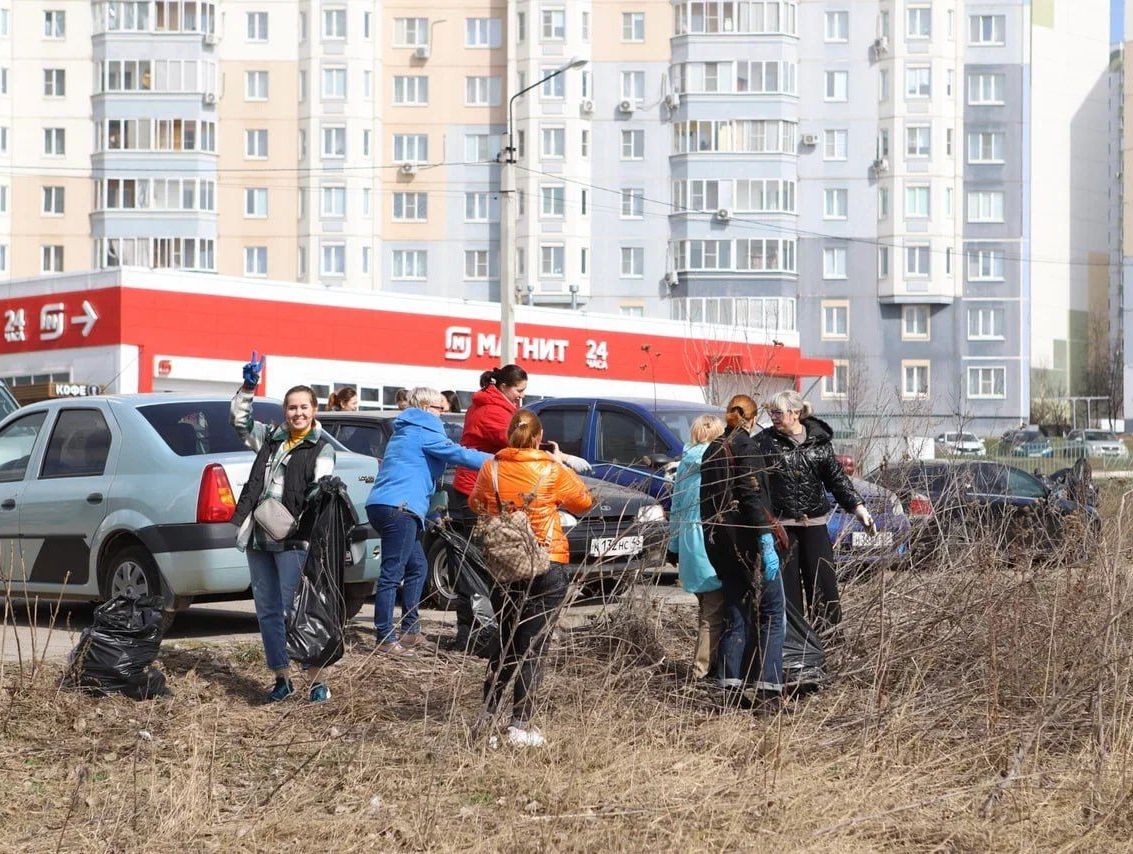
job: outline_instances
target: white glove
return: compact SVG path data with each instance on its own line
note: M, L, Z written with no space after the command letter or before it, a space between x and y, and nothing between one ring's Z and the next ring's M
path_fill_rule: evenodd
M854 514L864 528L871 532L876 532L876 526L872 516L864 504L860 504L854 509Z
M586 460L580 457L564 453L562 453L563 462L577 473L586 474L592 470L591 464Z

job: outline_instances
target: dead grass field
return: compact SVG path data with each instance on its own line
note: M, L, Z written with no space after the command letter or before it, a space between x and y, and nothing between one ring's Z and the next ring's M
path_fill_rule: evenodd
M374 657L364 636L333 673L334 699L324 708L297 701L270 707L256 705L264 683L258 645L167 649L159 662L177 696L161 701L98 700L58 690L59 665L8 664L0 674L0 838L7 851L217 850L716 850L841 851L1130 850L1133 846L1133 694L1130 689L1133 631L1129 511L1116 496L1104 546L1086 566L1060 559L1038 566L991 541L973 545L946 566L867 577L846 587L845 639L831 654L835 683L790 714L769 719L715 708L712 696L684 684L695 614L631 600L588 627L561 633L548 668L540 723L551 744L542 751L493 750L468 734L478 708L482 661L441 653L406 663Z

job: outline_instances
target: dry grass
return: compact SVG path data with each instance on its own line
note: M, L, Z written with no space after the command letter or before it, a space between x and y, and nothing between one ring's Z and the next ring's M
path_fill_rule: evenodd
M10 850L227 850L425 850L714 850L768 848L779 850L1128 850L1133 829L1133 695L1129 684L1133 644L1133 591L1129 567L1133 509L1116 496L1103 548L1088 564L1057 559L1039 566L987 539L951 556L948 566L861 578L847 588L845 635L831 657L837 681L791 715L770 719L713 708L711 695L685 686L682 673L691 648L694 613L636 596L588 627L562 633L548 669L541 723L552 744L541 752L522 753L470 739L468 725L477 713L483 663L441 653L406 663L374 657L362 637L333 677L334 700L325 708L292 701L273 708L254 704L264 681L256 646L168 649L160 661L177 696L161 701L96 700L58 690L58 665L5 669L0 682L0 838Z

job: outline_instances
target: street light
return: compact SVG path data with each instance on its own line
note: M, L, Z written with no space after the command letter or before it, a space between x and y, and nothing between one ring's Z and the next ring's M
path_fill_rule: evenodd
M502 154L500 191L501 201L500 230L501 239L500 336L500 364L508 364L513 360L515 353L515 323L514 319L515 293L515 269L516 229L514 221L515 163L513 108L516 100L526 93L570 69L581 68L589 62L585 59L574 57L554 71L511 96L508 103L507 142Z

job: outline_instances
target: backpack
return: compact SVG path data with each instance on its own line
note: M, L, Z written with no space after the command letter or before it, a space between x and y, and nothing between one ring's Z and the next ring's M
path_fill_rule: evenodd
M498 515L484 515L479 518L473 530L473 539L478 542L488 570L496 582L503 585L519 582L527 582L546 573L551 565L546 541L542 542L536 537L527 514L522 508L509 508L500 497L498 479L498 461L485 464L491 466L492 483L499 509ZM549 472L549 467L531 493L532 497L536 495L540 484ZM554 527L549 527L546 540L550 538Z

